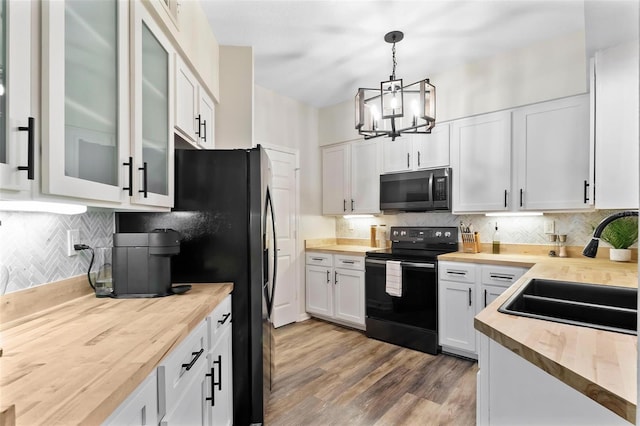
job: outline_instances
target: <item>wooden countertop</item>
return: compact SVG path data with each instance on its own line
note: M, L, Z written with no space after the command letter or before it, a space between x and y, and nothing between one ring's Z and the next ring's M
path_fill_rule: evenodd
M377 247L373 247L356 245L330 245L318 247L308 248L305 250L308 252L317 252L337 254L341 254L359 256L364 256L366 252L379 249L381 249Z
M638 263L618 263L603 259L571 258L541 258L536 263L534 258L484 254L466 254L441 255L442 260L472 261L476 258L479 263L495 263L525 266L531 261L533 265L529 271L492 303L475 317L474 326L478 330L512 351L635 425L637 393L637 336L623 334L505 314L496 311L504 301L522 285L533 277L631 287L638 287Z
M18 425L53 424L101 424L153 370L163 358L185 338L233 289L232 283L214 284L195 284L190 291L182 295L148 299L116 299L96 298L92 295L78 297L44 310L2 324L0 339L2 354L0 358L0 409L10 411L15 404L15 420Z

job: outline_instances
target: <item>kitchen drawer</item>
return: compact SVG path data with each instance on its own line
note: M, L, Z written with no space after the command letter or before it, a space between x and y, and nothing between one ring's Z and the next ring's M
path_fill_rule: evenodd
M482 284L495 285L504 287L508 287L521 277L527 270L526 268L518 267L501 266L493 265L483 265L481 268L481 276Z
M232 295L228 295L212 312L207 318L208 326L208 334L209 336L208 345L209 350L211 348L218 332L221 327L230 326L232 314L231 299Z
M167 413L172 412L176 404L180 398L187 390L195 375L202 365L206 364L206 353L208 349L207 342L207 321L202 321L187 337L184 341L169 354L160 364L158 368L158 410L161 419Z
M476 274L477 266L473 264L454 262L438 262L439 274L439 279L442 280L466 283L476 283Z
M326 253L308 252L306 255L306 264L309 265L326 266L330 267L333 266L333 255Z
M339 268L359 270L364 270L364 257L360 256L340 255L334 255L334 267Z

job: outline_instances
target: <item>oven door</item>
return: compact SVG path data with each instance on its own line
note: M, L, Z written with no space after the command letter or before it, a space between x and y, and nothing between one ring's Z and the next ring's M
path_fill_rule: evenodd
M401 261L402 273L402 297L389 296L386 292L386 261L378 259L365 259L366 314L367 318L406 325L432 331L437 331L437 308L438 304L437 283L437 262L433 262Z

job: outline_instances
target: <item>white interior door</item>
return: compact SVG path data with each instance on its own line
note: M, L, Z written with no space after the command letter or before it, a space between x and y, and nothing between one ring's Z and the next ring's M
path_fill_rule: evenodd
M296 190L296 154L273 149L266 149L272 166L272 200L275 208L278 257L277 284L275 295L272 320L274 327L279 327L296 321L298 317L298 299L296 233L296 207L297 203Z

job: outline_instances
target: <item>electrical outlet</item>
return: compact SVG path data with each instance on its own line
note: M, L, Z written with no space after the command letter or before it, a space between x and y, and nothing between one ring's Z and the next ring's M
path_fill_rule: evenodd
M72 256L76 256L78 252L74 249L74 245L80 243L79 233L79 229L69 229L71 230L67 230L67 256L71 257Z
M544 223L544 233L547 234L554 234L555 232L555 225L553 220L545 220Z

